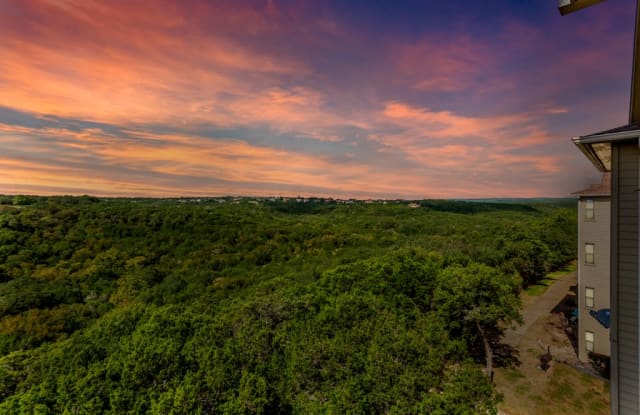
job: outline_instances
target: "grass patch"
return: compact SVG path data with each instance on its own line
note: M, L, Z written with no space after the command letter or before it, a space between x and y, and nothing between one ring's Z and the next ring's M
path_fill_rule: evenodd
M528 348L526 351L528 354L537 358L539 356L540 352L538 349L532 348Z
M550 392L549 394L552 400L560 402L561 401L566 401L571 400L574 396L574 389L573 385L569 381L557 379L553 378L549 385Z
M592 386L594 383L594 377L586 373L582 373L580 377L580 382L581 380L582 385L587 386Z
M525 378L525 375L520 372L519 370L515 369L507 369L504 371L504 375L506 379L512 382L514 382L520 379Z
M580 397L580 399L584 401L588 401L592 399L595 396L600 396L600 393L596 391L590 390L583 392Z
M596 415L609 413L609 409L610 410L608 401L600 400L596 400L598 401L593 401L589 403L589 413L592 414Z
M548 277L557 279L557 278L562 276L568 273L573 272L577 270L577 261L574 260L567 264L561 268L553 272L548 274Z
M505 400L500 406L506 413L549 415L566 414L609 415L609 402L608 383L599 378L587 375L570 366L560 363L555 363L545 379L537 376L535 380L528 378L525 372L511 369L502 371L502 381L506 385L500 391L505 394Z
M583 401L579 400L580 399L576 399L571 402L571 404L572 408L577 411L579 411L575 413L584 413L584 405Z
M531 389L531 385L527 382L528 383L522 383L517 385L515 389L515 393L518 395L522 396L528 394Z
M579 373L574 369L563 364L558 364L555 368L544 395L549 398L548 406L555 405L560 412L575 413L602 414L608 413L609 405L609 398L608 393L600 393L599 391L604 392L607 388L608 384L599 379L583 373Z
M554 282L568 273L576 271L577 267L577 261L573 261L558 270L557 270L548 274L542 281L538 284L531 285L524 290L525 293L530 296L539 296L544 294L550 285L552 285Z
M540 406L545 404L545 400L542 396L538 395L531 395L529 398L532 403L537 406Z

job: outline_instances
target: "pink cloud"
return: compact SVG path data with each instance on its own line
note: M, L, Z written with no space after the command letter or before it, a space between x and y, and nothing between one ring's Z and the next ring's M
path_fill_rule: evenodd
M406 44L394 45L392 60L394 64L394 74L400 81L408 84L412 87L424 91L440 91L451 92L463 90L472 84L474 76L487 69L491 61L491 52L486 45L463 36L451 38L425 38L412 44Z
M475 138L479 137L483 140L489 142L497 141L506 135L505 130L524 125L531 119L527 114L514 114L485 117L477 117L460 115L448 110L434 111L427 108L422 108L399 102L389 102L384 106L383 115L388 119L405 127L412 133L422 137L428 137L433 139L454 138ZM393 144L398 144L395 140Z
M284 75L304 75L308 70L303 63L286 57L269 55L239 43L230 37L208 32L208 27L193 26L177 10L175 15L161 5L134 2L126 8L109 7L102 3L86 2L35 2L26 1L18 4L30 18L23 20L0 17L4 40L0 50L0 57L5 63L0 79L3 96L15 108L29 111L107 121L121 120L154 121L176 118L193 118L188 109L211 97L231 91L250 95L254 87L235 73L248 71L259 76L258 80L262 85L272 77ZM254 19L256 24L265 19L256 11L239 8L224 16L232 19Z
M96 192L158 195L248 192L267 193L299 192L311 185L318 191L379 195L432 196L540 195L557 188L548 183L579 165L565 133L553 124L586 111L596 112L597 98L572 102L568 97L588 87L610 90L600 80L616 79L627 72L618 65L602 65L608 54L624 55L624 34L611 36L611 23L598 24L594 34L578 30L576 36L603 36L586 47L556 53L544 29L520 20L497 28L500 47L488 37L473 36L463 30L451 35L426 32L419 36L393 35L374 46L365 34L324 12L309 17L304 13L309 4L200 2L130 1L32 0L10 3L0 15L1 104L34 115L46 114L83 121L97 121L118 127L123 138L96 127L73 131L62 126L34 128L0 122L0 152L22 155L3 158L0 189L96 188ZM215 131L236 129L235 137L203 137L200 125ZM240 136L243 130L263 131L259 141ZM287 147L300 136L314 145L304 150L306 142ZM97 161L96 171L81 166L89 160ZM589 119L578 127L590 129ZM289 135L276 143L276 134ZM206 182L213 176L224 183ZM147 125L159 126L152 134ZM187 189L191 177L196 184Z

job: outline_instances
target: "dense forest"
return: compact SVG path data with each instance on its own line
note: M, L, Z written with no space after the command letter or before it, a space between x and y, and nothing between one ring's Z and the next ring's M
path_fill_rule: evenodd
M488 374L504 328L519 321L518 291L575 258L577 231L575 201L491 203L455 201L362 202L315 199L100 199L92 197L48 197L0 196L0 413L5 414L314 414L428 413L435 414L495 413L498 398Z

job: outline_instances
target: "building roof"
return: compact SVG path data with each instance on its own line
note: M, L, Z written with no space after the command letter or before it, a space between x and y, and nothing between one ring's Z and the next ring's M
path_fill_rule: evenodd
M602 175L602 178L600 183L590 185L590 186L582 190L572 193L572 195L581 196L611 196L611 184L610 173L607 172Z
M600 171L604 172L611 171L611 143L613 142L631 139L636 139L640 137L640 123L631 123L626 125L588 135L573 138L573 141L587 157Z
M635 122L637 123L632 123L603 131L583 136L580 138L589 138L605 136L610 136L616 134L620 134L632 132L636 133L634 136L637 136L637 133L640 129L640 122Z

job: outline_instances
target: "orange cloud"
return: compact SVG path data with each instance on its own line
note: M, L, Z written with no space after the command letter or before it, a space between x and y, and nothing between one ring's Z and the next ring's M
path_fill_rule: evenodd
M318 188L332 189L340 176L352 178L340 182L345 191L359 192L367 180L368 166L355 163L337 165L329 160L298 153L255 146L240 141L222 138L214 140L204 137L134 132L129 142L113 143L113 138L102 135L100 131L84 131L77 133L71 131L50 129L45 133L56 138L48 146L49 152L58 156L39 162L6 158L0 159L0 166L5 167L4 174L0 175L0 190L5 191L18 187L33 188L38 186L89 189L98 194L133 194L137 191L157 196L171 194L175 195L237 193L237 185L234 192L234 184L254 183L248 187L258 194L270 193L261 184L272 186L280 184L296 187L299 183L311 183ZM87 159L99 160L101 170L88 163L77 167L64 163L64 148L82 149ZM194 177L202 183L189 190L181 186L184 181L190 182ZM109 179L103 176L106 168L113 173ZM136 177L130 166L140 173L140 177ZM31 131L30 135L38 135L42 131ZM19 136L14 136L15 142L21 141ZM121 170L129 173L123 175L117 173ZM206 181L213 177L213 184ZM23 158L29 158L26 150ZM333 171L336 175L324 173Z
M305 74L308 70L303 63L284 57L273 56L245 46L228 37L208 32L206 27L194 27L179 13L173 15L161 5L154 3L133 3L128 8L110 7L100 2L34 2L26 1L15 7L24 7L29 21L14 21L9 14L0 15L0 24L3 28L3 41L0 47L0 59L4 62L0 80L4 100L15 108L28 111L103 121L152 121L190 119L203 116L198 110L213 97L233 91L241 96L253 93L253 87L237 76L237 71L258 74L265 81L273 77L295 74ZM243 18L261 19L259 13L242 15L242 9L234 9Z
M453 148L458 149L462 146L483 147L489 152L504 151L543 145L551 141L554 137L542 126L537 114L515 114L481 117L459 115L449 111L432 111L426 108L421 108L398 102L389 102L384 108L383 115L388 120L404 127L402 132L381 137L385 144L405 148L407 153L415 155L423 147L430 149L435 146L443 146L442 151ZM455 146L450 145L455 142Z
M383 114L390 119L401 124L413 129L419 129L426 135L432 137L473 137L482 136L490 140L503 129L518 123L522 124L527 118L523 115L517 115L498 116L482 118L457 115L449 111L434 111L424 108L420 108L397 102L386 103Z
M76 188L81 193L88 192L105 195L126 195L145 194L154 196L224 194L273 194L273 189L281 185L279 195L314 194L335 195L336 189L343 194L377 197L381 194L445 197L451 186L446 181L425 180L423 172L413 167L396 170L392 175L385 169L359 162L338 162L325 158L288 151L250 145L244 142L223 138L215 140L205 137L133 132L127 142L115 144L98 130L88 130L77 133L71 131L50 129L46 134L56 138L49 146L49 153L59 156L38 161L19 161L5 158L0 161L5 173L0 176L0 188L4 193L16 188L39 189L47 193L69 193L69 188ZM55 147L81 149L90 160L99 160L100 169L88 163L66 163L64 153ZM312 184L315 190L309 194L300 183ZM182 184L191 182L194 178L201 183L186 187ZM104 176L105 170L111 171L109 177ZM211 183L207 178L216 178Z
M6 4L0 14L1 106L17 113L18 121L0 119L0 191L20 193L22 188L44 191L156 196L230 193L283 194L309 193L326 194L429 196L538 195L553 187L539 187L540 182L569 169L556 153L558 134L547 125L550 118L572 115L574 107L525 85L517 74L499 78L509 53L494 50L487 41L462 33L450 37L429 33L415 37L392 37L378 45L328 12L302 16L306 4L208 2L56 0L28 0ZM571 68L593 66L604 52L570 53L565 62L551 64L544 72L572 78ZM504 103L493 108L493 98L517 93L525 98L536 94L526 112ZM544 43L543 32L525 24L510 29L529 42ZM476 99L483 106L475 114L458 102ZM21 122L22 115L44 122ZM568 141L561 154L572 154Z

